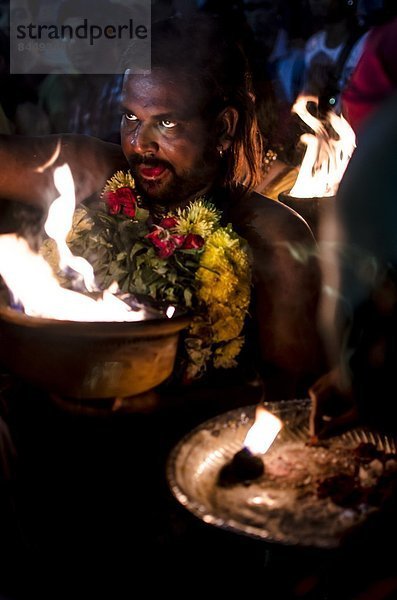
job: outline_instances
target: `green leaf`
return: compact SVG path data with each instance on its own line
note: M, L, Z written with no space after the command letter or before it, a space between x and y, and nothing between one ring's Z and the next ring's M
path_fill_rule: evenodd
M185 288L183 293L186 306L190 307L191 305L192 307L192 298L193 296L191 291L189 288Z
M146 247L145 243L139 241L135 241L130 250L130 256L131 260L133 259L135 255L139 252L143 252L146 248Z

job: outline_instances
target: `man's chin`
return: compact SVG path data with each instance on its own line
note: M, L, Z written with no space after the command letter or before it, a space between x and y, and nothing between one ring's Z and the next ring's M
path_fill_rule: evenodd
M172 191L172 185L168 182L161 180L156 180L136 178L136 185L138 192L142 194L147 200L152 201L160 202L169 198Z
M191 178L195 185L186 183L189 181L189 177L179 177L169 171L165 177L153 178L144 178L138 173L133 173L136 185L138 191L143 197L146 202L154 204L162 205L171 209L175 207L183 205L206 186L198 179Z

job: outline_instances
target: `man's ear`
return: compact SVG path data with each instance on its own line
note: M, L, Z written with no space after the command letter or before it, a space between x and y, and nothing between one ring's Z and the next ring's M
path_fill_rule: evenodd
M231 107L227 107L219 114L217 119L218 125L218 141L219 139L218 145L222 150L223 152L229 149L232 143L235 133L239 116L238 112L235 108Z

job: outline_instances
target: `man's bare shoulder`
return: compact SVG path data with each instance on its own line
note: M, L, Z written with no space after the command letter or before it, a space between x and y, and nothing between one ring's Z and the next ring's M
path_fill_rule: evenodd
M232 215L232 219L243 235L252 234L257 234L271 241L283 239L302 241L314 241L312 232L304 219L293 210L280 202L269 198L257 192L250 192L233 203Z

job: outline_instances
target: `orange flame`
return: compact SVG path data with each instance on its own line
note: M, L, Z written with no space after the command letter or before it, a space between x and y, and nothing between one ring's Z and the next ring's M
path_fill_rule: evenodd
M296 113L313 130L314 134L306 133L302 135L300 139L307 146L295 185L289 193L292 197L303 198L334 196L356 146L354 132L346 120L341 116L336 115L332 110L327 113L327 121L337 135L338 139L331 137L328 128L318 119L311 114L307 107L308 102L312 102L318 105L318 98L313 96L299 96L292 108L292 112Z
M279 418L268 411L263 406L258 405L256 409L255 418L255 422L249 430L244 441L244 446L249 449L252 454L265 454L276 438L283 425L281 420Z
M81 321L135 321L144 319L145 309L132 310L130 306L114 295L118 290L117 283L112 284L97 300L77 292L61 288L48 263L38 254L32 251L25 240L13 234L0 235L0 273L16 301L20 302L29 316L44 317L55 319ZM73 177L67 164L54 170L54 182L61 195L51 204L45 226L46 233L57 243L60 257L60 265L62 269L69 266L82 275L88 291L97 289L94 278L93 268L84 258L75 256L71 252L66 243L66 237L71 227L75 205L75 193Z

